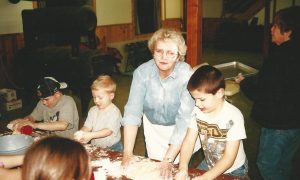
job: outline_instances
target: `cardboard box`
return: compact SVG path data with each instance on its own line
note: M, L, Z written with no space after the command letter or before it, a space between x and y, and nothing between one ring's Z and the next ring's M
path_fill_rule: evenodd
M8 102L15 100L17 100L16 91L12 89L8 89L4 88L5 89L0 89L0 96L1 96Z
M6 111L9 111L17 109L22 108L22 100L20 99L16 100L15 100L8 102L4 102L1 104L1 108Z

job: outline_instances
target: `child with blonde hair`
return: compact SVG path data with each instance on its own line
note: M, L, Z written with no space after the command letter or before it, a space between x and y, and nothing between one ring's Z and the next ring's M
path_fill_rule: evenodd
M121 152L123 150L123 146L121 142L121 136L120 129L121 125L120 122L122 118L121 112L116 105L111 102L114 98L116 89L116 84L114 80L110 76L106 75L101 75L92 83L91 88L92 94L95 105L89 110L88 115L83 127L78 131L74 134L74 138L80 142L85 144L91 141L91 144L98 146L102 148L110 148L113 150Z

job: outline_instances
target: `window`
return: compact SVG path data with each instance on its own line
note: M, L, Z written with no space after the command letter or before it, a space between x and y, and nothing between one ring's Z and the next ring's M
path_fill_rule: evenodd
M135 25L136 34L154 33L157 29L159 29L161 25L161 0L134 0L135 6L134 16L135 18Z

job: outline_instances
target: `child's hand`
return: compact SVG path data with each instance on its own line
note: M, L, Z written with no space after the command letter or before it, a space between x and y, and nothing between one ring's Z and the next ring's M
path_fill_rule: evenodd
M76 131L74 134L74 138L75 140L80 142L81 138L82 140L83 135L83 131L79 130L80 131Z
M208 177L204 175L206 174L203 175L194 177L194 178L191 179L194 180L210 180L213 179Z
M12 121L9 122L11 123L8 123L14 125L23 121L25 120L23 118L19 118L17 119L16 119Z
M86 144L94 137L92 137L90 132L83 132L81 139L78 141L84 144Z
M7 128L11 129L13 131L20 132L20 129L25 126L30 125L28 126L34 127L34 123L28 119L18 119L16 120L15 120L11 122L7 125Z
M20 118L15 120L14 120L10 122L7 126L7 128L13 131L18 130L23 126L27 124L25 123L29 120L27 119Z
M85 144L89 142L92 138L93 137L91 137L89 132L85 132L80 130L80 131L75 132L74 135L74 139L80 142L81 143Z

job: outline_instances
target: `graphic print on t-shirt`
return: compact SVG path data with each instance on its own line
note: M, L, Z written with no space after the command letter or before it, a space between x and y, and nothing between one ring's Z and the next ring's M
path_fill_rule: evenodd
M226 129L222 129L216 124L209 124L206 122L199 119L197 119L197 125L201 142L202 147L204 152L205 158L209 168L212 168L219 159L223 156L226 145L226 144L227 133L229 130L233 125L234 124L232 120L229 120L226 124Z
M52 115L49 115L49 118L51 122L53 122L58 121L59 117L59 113L61 112L57 111L54 115L50 116Z

